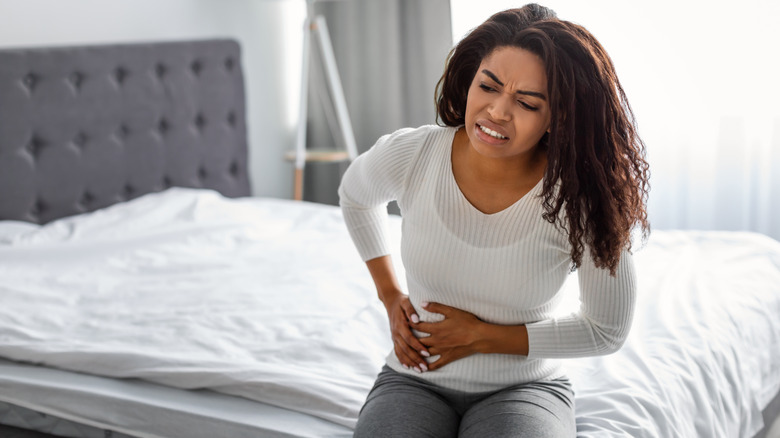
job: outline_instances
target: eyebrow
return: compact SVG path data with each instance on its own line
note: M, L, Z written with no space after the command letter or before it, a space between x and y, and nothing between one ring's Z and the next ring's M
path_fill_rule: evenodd
M517 90L516 93L518 94L532 96L537 97L541 99L546 101L546 96L542 93L533 91L523 90ZM501 86L504 86L504 83L500 81L496 75L487 69L483 69L481 72L488 76L497 83Z

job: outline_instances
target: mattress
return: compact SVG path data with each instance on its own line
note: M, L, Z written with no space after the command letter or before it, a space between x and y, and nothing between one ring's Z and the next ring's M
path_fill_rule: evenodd
M0 423L61 436L90 438L110 436L116 438L127 436L140 437L176 437L211 438L219 436L242 438L271 437L351 437L351 429L317 418L267 404L205 390L182 390L133 379L115 379L0 360Z
M241 436L242 431L262 430L294 436L340 436L352 429L366 394L391 348L386 318L369 276L349 238L337 207L274 199L254 198L228 199L208 190L174 188L100 210L39 226L8 221L0 222L0 286L0 356L12 362L0 366L0 401L137 436ZM625 346L615 355L563 361L576 392L578 437L626 436L641 437L698 436L751 437L763 427L762 412L780 389L780 243L755 233L657 231L635 255L639 290L634 325ZM563 285L560 315L578 309L576 272ZM401 219L393 217L388 230L397 258ZM86 393L84 412L70 412L75 393ZM396 257L400 279L404 268Z
M7 438L17 438L28 437L32 433L44 433L50 436L77 438L132 438L132 436L110 430L92 426L65 419L4 402L0 402L0 436ZM34 435L38 438L42 435Z

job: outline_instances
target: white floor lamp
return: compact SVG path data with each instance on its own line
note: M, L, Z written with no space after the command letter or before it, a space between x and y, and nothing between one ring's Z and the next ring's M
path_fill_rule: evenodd
M303 200L303 172L306 161L333 162L353 160L357 157L357 149L351 122L349 116L346 103L326 22L323 16L314 14L314 4L316 0L307 0L307 14L304 25L303 52L302 72L300 92L300 111L295 150L287 157L294 162L295 169L294 192L294 199ZM308 106L308 91L311 72L312 47L311 41L314 35L319 43L319 49L335 114L337 120L335 122L326 108L325 112L332 133L341 132L344 149L307 149L306 145ZM324 105L326 98L320 93L320 99Z

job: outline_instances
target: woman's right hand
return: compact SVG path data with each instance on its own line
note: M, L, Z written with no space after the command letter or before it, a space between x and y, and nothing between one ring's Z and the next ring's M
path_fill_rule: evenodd
M428 370L425 358L431 356L426 348L411 331L410 322L419 323L419 318L407 295L399 292L384 303L388 314L395 354L403 366L408 369L414 369L418 372L423 372Z

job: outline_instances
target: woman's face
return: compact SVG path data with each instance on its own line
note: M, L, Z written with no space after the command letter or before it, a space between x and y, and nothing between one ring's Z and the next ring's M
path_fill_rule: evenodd
M518 158L533 151L541 138L549 128L550 118L545 67L541 59L530 51L515 47L504 46L497 48L482 60L468 92L465 119L465 127L472 147L483 156L491 158Z

